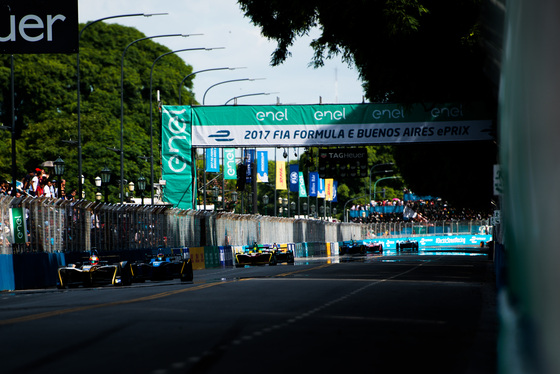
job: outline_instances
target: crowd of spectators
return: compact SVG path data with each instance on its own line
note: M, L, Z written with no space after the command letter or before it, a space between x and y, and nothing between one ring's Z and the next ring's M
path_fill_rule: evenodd
M351 212L348 219L353 222L366 223L392 222L413 221L421 222L434 221L455 221L488 219L490 214L465 208L457 208L453 207L445 201L439 198L427 200L422 199L403 201L399 199L376 201L372 201L366 205L356 205L351 207ZM389 207L388 209L375 209L380 206ZM393 206L395 209L389 208Z
M16 181L16 189L14 194L12 183L3 180L0 185L0 195L8 195L18 197L28 196L54 198L62 198L70 200L74 200L76 197L76 192L73 188L70 193L66 193L66 181L62 178L60 185L60 192L56 179L51 178L46 170L40 168L36 168L32 170L20 180Z

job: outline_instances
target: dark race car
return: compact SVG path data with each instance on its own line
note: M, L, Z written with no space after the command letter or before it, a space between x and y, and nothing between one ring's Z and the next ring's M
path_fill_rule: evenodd
M408 251L406 250L414 251L418 251L419 249L419 245L418 241L412 241L408 239L407 240L396 242L396 247L397 251Z
M295 257L292 249L289 249L287 245L284 247L275 243L274 243L271 248L271 249L274 254L276 258L276 262L279 263L295 264Z
M250 247L245 249L241 252L235 254L235 267L243 267L246 265L265 265L267 264L271 266L277 265L277 253L272 249L267 246L262 245L260 246L255 243Z
M351 240L349 241L343 241L341 246L340 247L339 251L339 255L350 255L355 254L362 255L366 254L366 248L362 241Z
M187 248L158 248L149 255L147 255L145 261L132 264L132 272L133 276L132 280L135 282L143 282L147 280L153 281L179 279L182 281L192 281L194 277L191 259Z
M380 242L364 242L365 249L366 253L382 253L383 251L383 244Z
M131 265L126 261L122 261L115 264L109 264L105 261L101 261L96 254L92 254L87 261L82 264L78 263L58 268L58 274L57 287L61 288L80 287L78 286L89 287L107 285L127 285L131 284L132 276L132 272Z

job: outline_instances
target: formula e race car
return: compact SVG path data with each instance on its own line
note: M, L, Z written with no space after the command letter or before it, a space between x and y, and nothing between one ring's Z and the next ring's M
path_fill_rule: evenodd
M353 254L364 255L366 252L366 248L362 241L359 242L355 240L351 240L349 241L343 241L341 246L340 247L339 251L339 255L349 255Z
M382 253L383 251L383 244L380 242L364 242L365 250L368 253Z
M109 264L105 261L100 261L99 257L95 254L91 254L88 260L82 264L78 263L58 268L58 273L57 288L64 288L76 287L80 286L87 287L106 285L127 285L131 284L132 276L131 265L126 261L122 261L115 264Z
M278 263L277 259L277 255L274 250L262 245L260 246L255 243L250 247L245 249L241 252L235 254L235 267L243 267L246 265L267 265L274 266Z
M159 248L155 250L152 250L151 254L146 256L146 260L142 262L137 262L132 265L133 282L144 282L147 280L157 281L158 280L169 280L178 278L182 281L193 281L193 271L191 259L187 248Z
M400 241L396 243L396 247L397 251L403 251L407 250L414 251L418 251L419 249L419 245L418 241L412 241L408 239L404 241Z
M284 248L282 245L278 245L274 243L271 248L271 249L275 255L277 264L278 263L282 263L286 262L288 264L294 264L295 262L295 257L292 249L289 249L287 245Z

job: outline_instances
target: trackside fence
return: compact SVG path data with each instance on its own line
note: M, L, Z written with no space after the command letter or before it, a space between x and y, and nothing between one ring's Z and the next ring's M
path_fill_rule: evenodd
M107 204L84 200L74 201L46 198L0 196L0 290L29 288L56 284L56 267L83 257L86 252L96 250L101 256L109 255L132 261L139 259L157 248L189 247L194 266L207 267L231 264L232 252L254 243L290 245L297 257L329 256L338 254L338 246L342 241L353 240L404 238L449 235L474 235L489 234L488 221L403 222L368 224L334 222L317 219L300 219L203 211L183 210L167 206L119 204ZM22 208L26 226L26 237L24 243L16 244L11 237L10 212L11 208Z
M185 210L164 206L107 204L83 200L75 201L33 197L17 198L3 195L0 199L0 254L73 252L98 251L122 251L164 247L240 246L256 243L332 243L355 239L395 238L434 235L471 235L490 234L488 220L472 221L400 222L363 224L336 222L314 219L297 219L267 216ZM27 239L25 244L12 244L9 216L12 207L23 207L25 212Z

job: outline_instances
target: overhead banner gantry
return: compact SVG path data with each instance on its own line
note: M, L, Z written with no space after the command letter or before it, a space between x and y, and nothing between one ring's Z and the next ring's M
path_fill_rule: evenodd
M192 181L192 148L277 147L315 147L373 145L382 145L407 143L485 141L494 140L493 116L483 103L409 104L363 104L292 105L256 106L163 106L162 125L162 157L164 178L168 181L165 197L170 197L170 181L181 177L181 191L176 192L182 201L189 198L188 187L184 182L187 175Z

